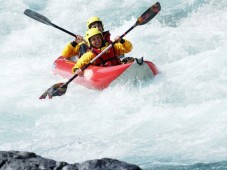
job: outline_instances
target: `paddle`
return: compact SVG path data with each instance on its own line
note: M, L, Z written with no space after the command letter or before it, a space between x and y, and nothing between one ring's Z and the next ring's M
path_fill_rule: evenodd
M157 2L149 8L137 19L136 23L123 34L120 37L122 38L133 29L137 26L139 25L143 25L150 21L150 20L156 16L161 9L160 3L158 2ZM61 96L65 94L67 89L68 84L75 79L78 75L79 74L75 74L65 83L58 83L52 86L41 95L39 99L45 99L48 94L48 97L51 98L54 96ZM116 42L111 43L109 46L93 59L86 65L81 69L84 70L88 67L97 59L113 46Z
M44 24L55 27L56 28L73 36L76 37L77 37L76 35L56 25L52 23L49 19L42 15L36 12L29 9L26 9L24 12L24 14Z

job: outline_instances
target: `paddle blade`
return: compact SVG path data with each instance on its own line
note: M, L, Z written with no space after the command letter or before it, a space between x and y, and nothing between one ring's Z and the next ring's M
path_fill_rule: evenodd
M158 2L157 2L153 5L142 14L138 19L136 23L136 25L143 25L147 23L148 22L158 14L161 9L160 3Z
M51 21L49 19L42 15L36 12L29 9L26 9L24 12L24 14L38 21L47 25L52 25Z
M50 100L53 96L60 96L64 95L67 89L67 85L64 83L59 83L57 84L56 84L51 87L40 96L39 99L44 99L48 96Z

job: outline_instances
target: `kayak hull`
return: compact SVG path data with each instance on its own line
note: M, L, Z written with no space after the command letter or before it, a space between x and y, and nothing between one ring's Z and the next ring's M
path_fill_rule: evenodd
M142 81L151 79L155 78L153 77L158 74L158 70L157 68L152 62L148 61L139 60L135 60L135 61L131 63L114 66L108 67L102 67L90 65L85 71L84 69L84 75L80 77L81 76L79 76L73 80L75 83L79 84L88 88L100 90L102 90L110 86L114 86L119 84L123 84L135 81ZM75 64L75 62L67 60L62 57L59 57L54 63L54 74L56 74L68 79L72 77L73 76L72 69Z

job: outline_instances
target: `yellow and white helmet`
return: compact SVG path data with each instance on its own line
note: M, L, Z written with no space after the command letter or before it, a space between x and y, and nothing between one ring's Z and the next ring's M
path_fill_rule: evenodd
M99 34L100 34L102 39L103 39L102 33L96 28L93 28L89 29L86 33L86 39L90 46L90 42L89 39L93 36Z
M99 17L95 16L94 16L90 18L89 18L87 22L87 28L90 29L90 25L95 22L100 22L102 26L103 30L104 30L102 21L101 21Z

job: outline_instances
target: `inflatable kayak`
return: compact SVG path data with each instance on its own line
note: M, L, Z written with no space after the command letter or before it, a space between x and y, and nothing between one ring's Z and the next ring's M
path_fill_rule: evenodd
M75 83L79 84L88 88L100 90L102 90L108 87L113 86L120 84L132 83L144 81L148 80L153 79L156 74L158 73L158 69L157 68L153 63L149 61L144 61L142 57L141 59L136 59L132 62L131 63L114 66L108 67L102 67L90 65L84 72L84 75L80 77L79 76L73 80ZM75 62L66 59L62 57L59 57L54 63L54 74L56 74L68 79L72 77L73 76L72 69L72 68L75 64Z

